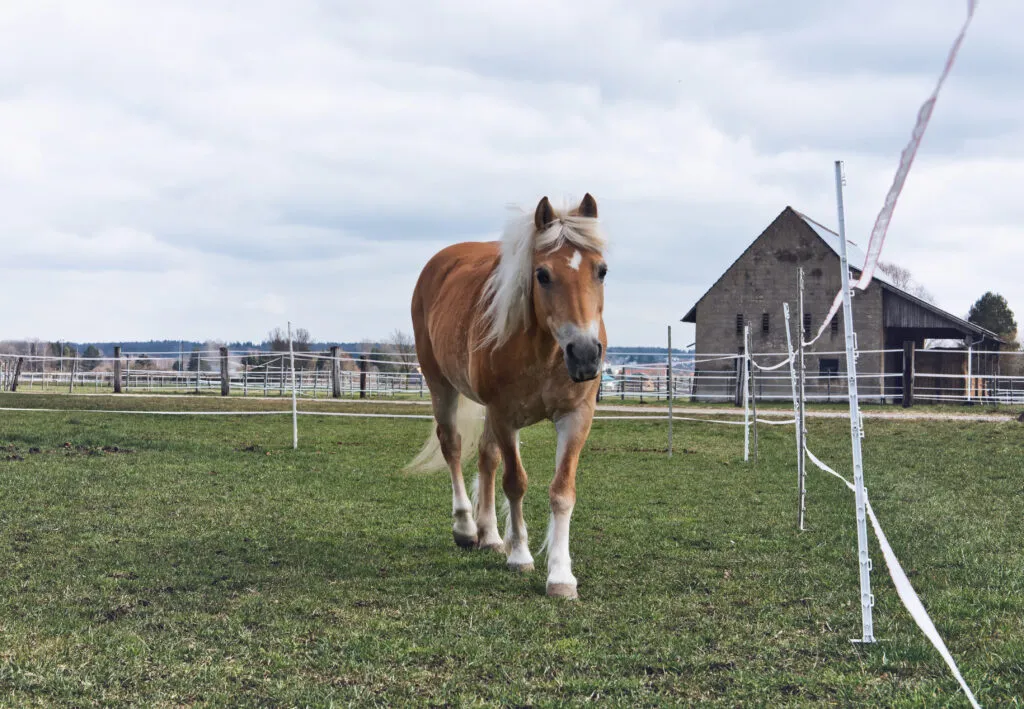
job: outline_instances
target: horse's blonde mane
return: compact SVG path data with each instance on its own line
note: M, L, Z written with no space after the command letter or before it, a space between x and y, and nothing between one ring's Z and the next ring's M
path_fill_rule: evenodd
M500 255L497 265L485 284L483 293L485 333L480 345L500 346L518 330L527 327L530 309L533 278L533 254L539 252L556 250L568 244L587 251L602 253L607 243L597 218L578 216L570 208L554 208L554 220L542 232L536 229L533 213L522 212L509 219L500 241Z

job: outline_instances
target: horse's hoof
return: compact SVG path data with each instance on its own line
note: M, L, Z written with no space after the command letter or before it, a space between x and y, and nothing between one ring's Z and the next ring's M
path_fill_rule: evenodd
M569 599L578 599L577 588L575 584L559 583L555 583L546 585L546 593L549 597Z
M460 548L467 549L472 549L476 547L476 540L475 536L459 534L458 532L453 532L453 537L455 542Z
M525 573L533 572L535 568L533 562L518 564L520 563L508 563L507 565L510 570Z

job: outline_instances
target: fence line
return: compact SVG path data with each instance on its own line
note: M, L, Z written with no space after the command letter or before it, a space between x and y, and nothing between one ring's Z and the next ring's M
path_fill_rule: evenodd
M0 355L0 391L130 391L154 393L216 393L224 388L231 395L285 396L291 394L290 372L280 352L199 354L194 357L137 358L133 352L116 359L110 357L84 358L37 355ZM864 371L863 361L857 379L863 401L905 405L966 403L1024 405L1024 352L991 353L956 350L918 350L909 354L901 348L860 352L877 357L890 371ZM598 400L647 403L686 399L696 402L742 402L742 379L739 375L742 354L705 354L695 358L674 358L670 376L668 362L606 365ZM296 353L296 395L303 398L430 398L414 357L406 353L394 353L402 360L352 355L338 351ZM808 352L808 360L818 357L818 365L806 374L807 400L822 403L846 401L845 353ZM750 392L756 401L790 401L786 353L752 353L750 362L757 373ZM907 356L912 357L910 368L904 366Z

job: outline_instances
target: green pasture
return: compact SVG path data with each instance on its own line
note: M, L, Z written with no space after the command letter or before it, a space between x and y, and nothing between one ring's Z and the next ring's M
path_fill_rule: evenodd
M299 450L291 450L291 416L189 416L117 414L75 409L192 410L287 409L288 402L194 397L100 397L3 393L0 407L59 408L61 412L0 412L0 706L37 706L575 706L968 706L946 666L903 609L872 537L876 645L853 645L860 630L853 495L835 479L811 470L808 481L808 532L796 531L794 436L789 425L761 429L759 463L743 463L740 427L677 422L674 457L667 458L662 421L597 421L581 460L571 543L580 601L546 599L543 558L532 575L509 572L498 554L459 550L451 540L448 476L406 476L399 469L418 449L431 426L424 420L302 416ZM1024 423L868 421L864 463L870 499L897 554L982 706L1021 706L1024 680ZM554 427L543 423L522 432L522 456L532 479L525 510L535 550L543 538L554 455ZM815 454L850 476L848 422L811 419L809 439ZM302 402L304 410L426 413L408 405Z

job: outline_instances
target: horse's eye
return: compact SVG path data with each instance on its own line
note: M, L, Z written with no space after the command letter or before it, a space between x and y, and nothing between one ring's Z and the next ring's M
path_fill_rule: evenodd
M536 272L536 276L538 284L544 287L550 286L551 282L551 276L547 269L543 268L538 268Z
M597 272L597 276L600 281L604 282L608 270L607 265L601 264L598 268Z

